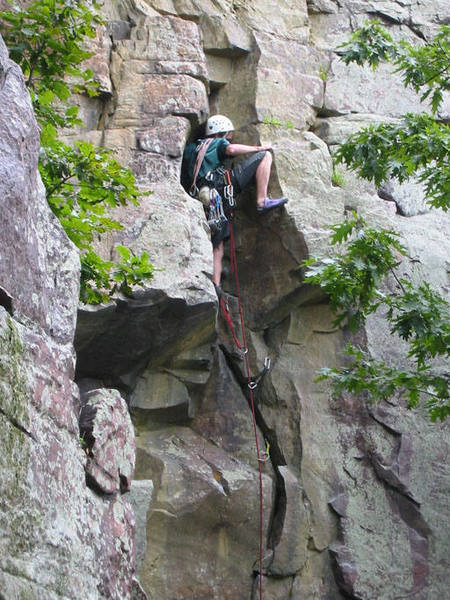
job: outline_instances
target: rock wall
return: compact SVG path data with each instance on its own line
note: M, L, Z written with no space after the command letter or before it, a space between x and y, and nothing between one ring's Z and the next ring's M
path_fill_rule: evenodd
M419 107L418 101L385 66L376 73L359 67L345 68L334 50L367 17L379 16L396 36L420 42L449 17L444 1L339 1L123 0L102 6L108 24L99 31L91 64L103 86L100 98L78 100L89 129L68 133L114 148L120 159L132 168L142 189L153 191L137 207L118 211L126 230L98 246L109 257L118 241L148 252L159 271L146 289L98 308L79 308L75 337L77 382L83 398L82 432L89 441L88 456L79 448L76 419L80 399L73 380L72 341L76 303L76 258L46 209L35 171L36 143L29 111L12 120L0 102L0 123L18 123L26 134L11 133L16 163L33 171L10 202L9 145L1 144L5 206L15 210L0 215L13 239L2 246L0 256L9 276L2 283L3 324L2 380L8 371L0 415L8 452L2 457L12 481L4 483L0 516L7 535L2 543L2 591L8 600L29 589L32 597L103 598L143 597L132 579L134 538L140 582L150 600L257 600L259 538L258 467L244 363L221 316L211 281L212 253L202 205L185 194L178 183L184 143L211 112L225 113L235 122L237 142L273 144L275 159L271 188L290 197L283 211L258 217L251 194L241 197L234 224L251 372L258 373L269 355L272 367L255 393L259 444L270 441L270 460L263 464L264 532L264 600L443 599L449 584L445 566L447 553L448 434L445 425L431 424L421 411L408 412L400 401L370 408L352 396L333 401L326 385L313 383L320 366L339 364L348 333L334 330L325 298L302 283L302 259L328 252L328 227L355 209L373 224L395 227L403 233L412 258L401 265L415 279L428 278L438 289L448 289L448 217L439 211L427 212L420 187L391 187L380 191L346 173L343 187L331 184L333 146L364 124L389 119ZM374 354L398 362L401 348L391 343L381 318L375 315L358 337ZM6 551L19 527L4 521L22 495L28 498L21 521L26 523L35 546ZM129 405L136 435L137 459L131 494L138 529L121 494L129 488L133 464L123 397ZM234 322L238 322L235 284L231 275L223 281ZM9 66L3 49L0 90L11 99ZM116 407L122 435L117 435L108 415ZM37 247L24 259L10 250L18 246ZM49 405L39 404L34 389L52 389L41 395ZM34 196L39 209L19 200ZM31 573L25 567L33 556L38 564ZM76 588L82 567L86 569L81 590ZM18 232L11 224L18 221L28 225ZM54 525L64 522L70 534ZM118 448L107 443L117 437Z
M78 301L79 261L77 253L48 207L38 171L39 133L21 71L8 57L6 47L0 37L0 400L0 532L0 599L5 600L117 599L130 598L131 588L139 589L137 582L133 583L135 546L134 539L135 517L130 505L122 499L121 490L127 489L134 468L135 444L133 429L125 402L117 391L98 390L82 398L74 382L75 358L73 343ZM86 429L91 433L87 454L82 448L78 419L81 406L90 413ZM114 435L111 441L100 434L105 431Z

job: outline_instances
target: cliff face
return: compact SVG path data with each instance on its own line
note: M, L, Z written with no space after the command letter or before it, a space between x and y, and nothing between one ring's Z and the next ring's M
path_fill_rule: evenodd
M353 209L373 224L394 227L403 233L412 258L401 267L416 280L426 278L442 291L447 284L449 218L439 211L426 212L420 186L390 187L391 202L382 199L374 188L346 173L343 188L332 185L332 146L363 125L419 109L418 99L384 66L375 74L358 67L345 68L334 51L356 25L375 15L389 23L395 36L420 41L449 17L445 1L359 2L341 1L121 0L102 7L109 24L99 30L91 65L103 85L100 100L79 99L88 129L73 134L117 150L119 159L133 169L142 188L153 190L138 206L117 212L126 230L102 243L100 250L109 256L118 240L148 253L158 270L150 285L131 299L120 298L106 306L77 309L78 258L47 207L37 171L38 133L21 76L0 40L0 305L0 438L2 442L0 497L0 598L141 599L145 593L133 578L134 568L149 600L219 600L256 599L259 543L258 464L243 360L220 314L211 280L212 252L202 206L180 189L179 172L185 141L210 112L226 113L236 125L235 142L273 144L275 159L271 191L290 197L284 210L258 217L252 196L241 197L235 221L237 254L251 369L256 374L270 356L271 369L255 392L259 442L270 441L270 460L263 464L265 600L443 598L448 588L446 521L448 484L446 428L396 402L370 408L352 396L333 401L326 385L313 383L318 368L340 363L346 334L333 329L325 299L302 283L300 264L307 256L328 253L328 227ZM401 348L389 339L381 317L374 316L359 336L374 355L398 362ZM236 291L231 275L223 282L238 335ZM89 456L80 448L78 422L79 413L94 441ZM136 464L133 483L134 437L126 406L130 407L136 438Z
M37 168L39 145L38 129L20 69L8 58L6 49L0 37L0 195L1 201L0 236L0 437L2 451L0 461L0 597L8 599L107 598L128 598L132 586L135 518L130 506L122 500L119 490L119 472L129 475L134 462L134 435L124 401L116 391L116 403L107 418L108 427L124 432L129 423L128 434L122 445L128 450L112 474L114 493L98 494L86 485L85 468L101 486L103 482L95 471L95 460L88 458L81 448L78 421L80 394L74 382L75 362L73 344L78 298L79 262L77 254L57 221L49 211ZM98 434L97 449L107 450L107 446ZM98 454L99 464L107 468L110 463ZM102 423L99 410L94 424ZM121 448L116 439L115 453Z

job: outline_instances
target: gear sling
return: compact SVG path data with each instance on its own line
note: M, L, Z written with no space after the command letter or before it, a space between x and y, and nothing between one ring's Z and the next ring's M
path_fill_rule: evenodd
M208 189L208 225L213 229L219 228L228 221L227 216L235 206L234 197L234 191L229 171L219 167L206 174L202 181ZM209 146L214 138L207 138L200 143L197 152L196 160L194 164L192 184L189 189L189 194L194 197L199 197L200 191L197 185L198 176L204 159Z

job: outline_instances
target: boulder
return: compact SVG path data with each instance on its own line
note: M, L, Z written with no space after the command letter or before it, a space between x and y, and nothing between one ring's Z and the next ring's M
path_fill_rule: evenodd
M80 435L84 441L88 458L86 466L87 483L94 489L107 494L111 494L120 491L125 492L130 490L135 464L135 445L134 432L126 404L117 390L96 389L88 392L82 396L82 407L80 413Z
M283 578L271 578L263 575L262 588L262 596L263 600L284 600L291 597L291 593L293 581L293 577ZM252 600L260 600L259 576L257 576L254 583L252 596Z
M381 198L386 200L395 202L397 208L397 212L402 215L408 217L429 211L425 197L425 186L421 183L415 180L407 181L401 184L394 180L390 180L382 184L378 192Z
M294 39L305 42L308 38L308 13L306 0L298 0L294 3L284 0L277 1L273 0L257 0L251 4L243 2L238 3L238 14L240 18L250 29L258 32L261 31L270 35L278 37L282 39Z
M167 184L159 186L151 196L142 199L140 206L121 211L125 231L116 242L124 243L139 254L145 250L149 252L151 261L155 266L155 274L144 290L136 290L131 298L120 298L107 305L96 307L85 306L79 311L78 328L75 343L78 353L77 372L82 376L112 378L115 382L126 373L135 372L153 355L161 357L175 356L184 348L190 347L192 343L201 345L214 337L217 298L212 285L206 274L211 273L212 250L204 226L203 208L200 202ZM109 350L105 351L105 339L110 339ZM172 199L167 206L163 201L164 197Z
M154 486L152 480L139 480L135 479L132 483L128 499L133 509L136 520L136 569L138 570L145 555L147 545L146 530L147 517L153 493Z
M96 37L87 41L86 46L87 51L91 52L92 56L84 63L85 67L91 69L95 75L95 79L99 86L98 91L103 94L112 95L112 85L110 77L110 70L109 65L112 45L115 34L116 38L122 36L119 34L120 28L116 20L116 24L111 27L112 31L109 31L107 26L103 25L97 26L96 31ZM121 34L126 36L126 33Z
M382 123L399 123L399 119L387 116L359 113L342 116L337 116L326 118L321 118L316 121L316 128L314 132L318 137L325 141L328 146L334 146L344 142L351 135L356 133L362 129L372 126L376 126Z
M175 597L190 594L199 600L232 599L245 596L251 587L252 569L259 553L259 487L257 471L245 463L231 457L220 448L184 427L172 427L144 433L137 437L138 444L139 466L136 474L138 478L152 478L155 487L147 521L147 551L140 569L140 578L143 585L155 597ZM263 473L264 515L264 531L267 531L271 493L271 478Z
M270 575L278 577L294 575L305 566L307 554L307 541L309 529L309 515L303 499L303 492L298 479L287 466L278 466L278 474L282 481L286 503L286 511L277 543L274 548L274 559L269 568Z
M79 399L76 387L72 382L73 370L71 348L53 342L50 338L32 331L15 321L0 306L0 438L3 450L1 461L2 478L0 488L0 528L2 532L0 548L0 586L5 599L27 596L35 598L42 597L42 589L49 600L60 598L62 589L67 598L87 597L96 589L96 598L117 600L127 596L134 570L134 516L120 495L110 495L106 501L86 487L85 476L86 456L81 447L77 422Z
M249 30L241 26L236 19L229 17L224 19L224 15L212 15L204 14L200 19L199 23L202 34L203 50L208 54L230 57L235 57L243 54L247 54L251 51L252 43L252 39Z

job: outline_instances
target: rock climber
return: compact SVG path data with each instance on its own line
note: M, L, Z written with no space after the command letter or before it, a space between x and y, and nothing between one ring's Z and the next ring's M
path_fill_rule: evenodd
M223 115L213 115L206 122L205 138L187 145L183 157L181 183L190 194L202 200L207 211L209 211L210 188L217 190L222 197L226 196L223 191L227 181L232 185L233 195L238 194L254 183L256 187L256 195L257 213L263 214L286 203L288 198L273 199L268 197L268 186L272 162L271 145L257 146L231 143L234 127L230 119ZM211 234L213 249L213 282L219 297L221 294L222 263L224 252L224 241L230 237L230 226L226 218L212 228ZM252 154L226 173L225 160L250 153ZM226 215L230 212L229 207L224 205Z

